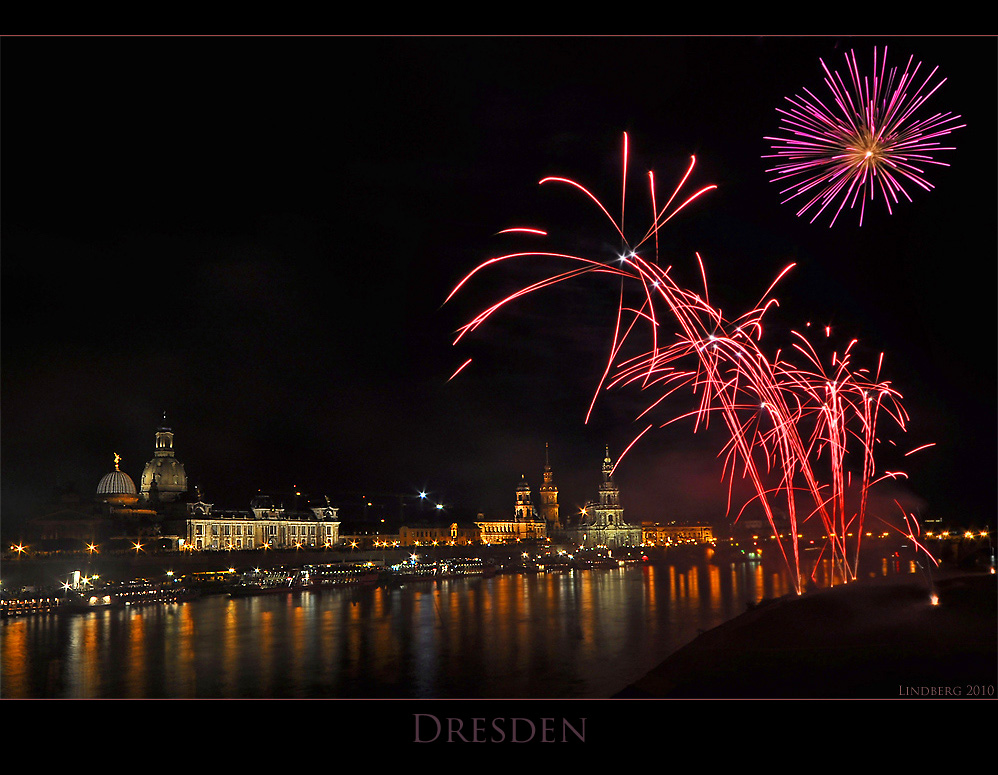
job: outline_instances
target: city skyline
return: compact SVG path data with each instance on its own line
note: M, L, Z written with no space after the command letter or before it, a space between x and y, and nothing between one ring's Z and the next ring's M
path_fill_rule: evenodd
M498 249L495 234L509 226L553 220L569 231L598 235L593 215L536 185L544 175L571 175L612 199L619 184L620 136L630 133L635 177L652 168L662 181L676 180L696 154L698 182L718 187L662 232L678 275L690 278L700 252L722 304L735 310L761 294L788 260L798 264L780 286L780 322L832 327L858 339L868 360L884 352L884 369L911 414L906 449L935 444L916 457L895 459L911 476L895 491L924 516L993 523L994 419L994 120L994 38L95 38L7 39L3 52L6 146L4 179L3 494L5 524L62 482L97 483L117 452L133 477L147 458L154 425L166 411L190 480L210 500L235 505L258 489L429 491L468 508L505 509L522 474L537 488L548 442L564 509L585 503L605 445L615 459L635 435L635 396L608 392L583 422L610 343L603 323L617 301L605 286L587 282L526 300L484 327L467 346L451 347L455 330L517 275L495 275L469 297L443 304L457 280ZM819 57L835 68L850 49L862 63L885 43L893 62L912 56L947 79L926 109L960 113L966 122L932 177L935 187L888 212L868 206L863 223L810 224L781 203L762 158L786 97L822 85ZM727 507L717 438L679 425L648 435L616 473L629 514L649 518L719 518ZM977 280L970 267L985 255L987 276ZM447 380L471 354L474 362L453 380ZM644 217L637 194L628 218Z

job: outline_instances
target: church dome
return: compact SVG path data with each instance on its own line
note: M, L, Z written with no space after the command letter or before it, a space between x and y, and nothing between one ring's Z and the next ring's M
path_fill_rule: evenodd
M140 488L142 498L146 501L174 501L187 491L187 479L184 465L174 456L173 441L173 431L168 427L162 426L156 431L155 456L147 462L142 473Z
M151 459L146 465L141 476L142 492L148 496L154 490L158 491L159 497L166 499L174 499L178 494L187 492L187 479L184 464L172 457L159 457Z

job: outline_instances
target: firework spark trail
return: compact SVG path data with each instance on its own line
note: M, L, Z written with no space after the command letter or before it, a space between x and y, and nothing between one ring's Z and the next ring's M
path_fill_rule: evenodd
M623 230L623 188L620 224L589 189L567 178L546 177L540 183L564 183L583 193L610 222L624 245L622 255L603 261L570 254L539 251L506 254L483 262L457 283L448 301L481 270L512 259L555 258L583 264L533 283L495 302L459 330L455 343L503 307L526 294L593 272L619 277L621 285L611 345L603 372L586 416L586 423L601 392L638 383L641 390L656 390L659 394L635 419L640 419L661 408L666 399L689 391L697 400L694 408L662 423L661 428L681 418L693 418L694 431L707 427L712 416L720 416L730 437L722 450L722 478L729 481L729 511L736 476L748 480L772 530L799 594L802 589L798 526L817 515L828 534L828 550L843 579L856 578L859 538L851 549L846 541L850 529L860 534L871 486L881 479L903 475L890 471L877 478L873 454L879 413L885 409L903 431L906 419L897 393L877 376L873 382L850 368L852 341L841 355L833 354L831 371L825 370L814 347L798 331L792 350L805 357L805 369L787 362L780 351L770 359L760 349L764 316L777 303L771 292L793 265L784 268L751 310L730 321L710 303L706 269L700 255L696 255L703 284L703 296L680 286L658 262L658 231L677 213L714 186L704 187L669 212L693 169L694 160L664 207L657 208L653 175L649 173L653 223L637 247L654 237L655 260L645 259L629 246ZM849 512L845 498L853 476L845 468L847 451L858 443L862 450L858 509ZM643 322L651 331L651 350L622 360L624 345L638 333ZM783 543L774 509L776 499L785 503L790 531L789 548ZM638 283L640 304L625 301L625 282ZM651 422L626 446L625 455L655 425ZM797 500L803 493L812 503L800 519ZM664 343L661 333L667 320L675 327L671 341ZM819 475L815 465L825 457L826 479ZM766 478L776 472L778 485L767 485ZM538 229L510 229L503 232L525 231L544 236ZM627 168L627 139L624 135L624 176Z
M924 165L949 166L932 158L934 152L955 149L941 146L936 140L965 125L955 125L960 116L941 112L920 120L914 118L918 110L941 87L945 79L930 88L929 83L939 68L934 69L920 86L914 82L921 63L912 68L912 56L899 78L897 68L886 69L886 47L881 57L874 48L872 81L861 76L854 51L845 55L849 83L819 60L826 75L824 81L834 99L831 107L805 88L806 97L787 98L791 109L778 109L786 136L763 138L774 143L770 157L781 161L766 172L777 173L772 181L788 184L779 193L788 195L783 204L799 197L811 196L797 212L798 217L816 207L812 222L837 201L830 227L848 203L850 210L860 203L859 222L862 226L866 203L880 194L890 214L900 195L912 201L905 187L906 180L928 191L934 187L924 176Z
M873 452L876 441L875 433L881 411L886 411L903 431L908 421L900 402L901 396L885 382L869 382L850 369L851 350L857 341L852 340L841 355L832 355L833 372L826 374L814 349L799 332L793 332L799 340L794 346L810 363L815 371L796 370L787 373L785 381L810 398L807 408L815 422L809 443L808 456L819 460L823 450L827 449L831 494L826 502L830 511L822 511L826 529L834 541L833 555L840 557L846 579L856 578L859 550L870 488L877 482L900 475L888 472L877 478ZM858 444L862 452L862 466L858 484L859 504L855 512L847 512L846 491L852 479L845 472L845 459L848 449ZM856 537L851 564L847 555L846 536L850 527L855 531Z

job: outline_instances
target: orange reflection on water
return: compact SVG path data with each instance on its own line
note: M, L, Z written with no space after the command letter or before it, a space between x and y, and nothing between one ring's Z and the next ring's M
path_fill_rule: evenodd
M3 677L3 681L0 685L0 691L3 697L18 698L29 697L27 675L29 667L29 658L27 630L29 620L25 619L4 623L7 630L5 634L4 647L0 652L0 673Z
M126 696L134 698L141 698L146 696L144 679L146 675L146 638L145 621L139 609L132 609L132 616L128 618L128 642L129 646L125 670L127 678ZM89 621L94 621L89 617L85 617Z

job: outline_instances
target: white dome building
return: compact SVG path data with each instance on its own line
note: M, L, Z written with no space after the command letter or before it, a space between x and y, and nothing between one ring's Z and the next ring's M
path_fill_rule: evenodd
M128 474L120 470L119 466L121 458L118 454L114 454L115 469L104 476L98 484L96 492L96 500L121 506L132 505L138 501L138 496L134 482Z

